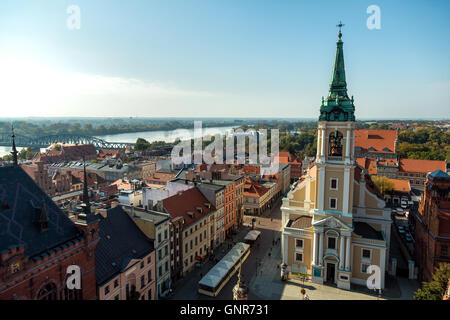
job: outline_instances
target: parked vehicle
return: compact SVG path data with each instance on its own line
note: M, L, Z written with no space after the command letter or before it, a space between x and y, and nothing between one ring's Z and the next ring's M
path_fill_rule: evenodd
M403 200L402 202L401 200L401 206L404 210L405 209L408 207L407 202Z
M404 214L404 210L401 208L397 208L396 211L397 215L403 216Z

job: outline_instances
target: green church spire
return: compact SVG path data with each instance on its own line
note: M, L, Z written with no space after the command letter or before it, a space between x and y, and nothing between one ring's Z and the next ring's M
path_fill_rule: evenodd
M355 121L354 112L353 98L350 100L347 93L347 87L345 73L343 49L343 45L341 27L344 26L341 22L337 26L339 27L339 31L335 58L332 75L328 97L323 101L320 110L321 113L318 121Z

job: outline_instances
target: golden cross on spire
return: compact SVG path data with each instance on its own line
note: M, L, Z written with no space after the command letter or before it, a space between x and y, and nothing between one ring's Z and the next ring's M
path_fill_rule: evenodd
M341 23L343 22L339 21L341 22L337 25L335 26L338 27L339 27L339 32L338 36L340 40L342 36L341 29L342 27L346 25Z

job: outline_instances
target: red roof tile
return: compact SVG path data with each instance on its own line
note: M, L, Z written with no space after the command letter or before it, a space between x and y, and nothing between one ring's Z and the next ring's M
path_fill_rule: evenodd
M363 151L367 152L380 153L389 153L391 154L395 152L395 142L398 137L396 130L382 130L364 129L360 129L355 131L355 148L360 147Z
M184 228L188 227L195 222L205 217L215 210L215 208L203 195L198 189L197 186L178 193L177 194L163 200L163 206L172 218L179 217L183 217L184 221L185 221ZM187 213L189 212L193 213L193 216ZM198 208L201 208L201 212L198 211Z
M435 170L441 170L446 172L446 161L430 160L407 159L399 159L399 172L411 172L426 173L431 172Z

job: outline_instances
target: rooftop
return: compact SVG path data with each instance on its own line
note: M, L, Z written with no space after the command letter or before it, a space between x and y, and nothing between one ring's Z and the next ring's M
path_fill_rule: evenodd
M100 239L95 250L95 271L97 284L101 285L108 281L116 275L124 271L130 262L134 259L140 259L151 253L154 249L153 241L145 236L128 215L120 206L107 210L106 219L100 214L96 215L100 218L99 225L99 233Z

